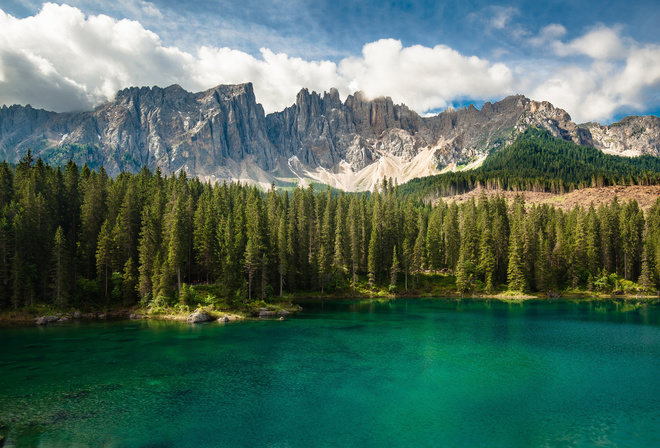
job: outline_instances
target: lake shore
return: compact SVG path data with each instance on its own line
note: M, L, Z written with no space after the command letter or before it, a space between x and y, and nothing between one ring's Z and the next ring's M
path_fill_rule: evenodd
M227 322L253 318L281 318L302 310L297 303L308 302L357 300L364 301L385 301L398 299L462 300L493 301L519 303L532 300L574 302L616 302L637 307L660 304L660 297L656 295L618 294L595 293L587 291L570 291L558 293L524 293L507 291L496 294L471 293L459 294L454 291L444 291L435 289L431 292L410 291L392 294L383 290L367 293L363 291L319 294L303 292L289 295L290 302L251 310L241 307L222 309L215 309L211 306L198 307L185 309L177 308L160 309L156 312L142 306L82 310L75 308L58 308L51 305L38 305L0 311L0 325L23 324L35 324L39 318L51 319L51 323L85 320L139 320L143 319L176 321L185 322L197 311L202 311L208 314L207 321L216 320Z

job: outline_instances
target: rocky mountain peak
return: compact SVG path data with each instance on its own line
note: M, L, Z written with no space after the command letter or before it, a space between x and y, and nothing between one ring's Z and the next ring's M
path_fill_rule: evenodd
M472 105L456 110L448 110L432 117L422 117L404 105L396 105L390 97L369 98L362 92L357 92L342 101L336 88L320 94L303 88L298 94L295 103L282 111L265 115L250 83L234 85L221 85L199 93L190 93L177 85L166 87L133 87L119 91L114 100L87 112L60 114L21 106L1 107L0 112L0 154L14 163L30 148L49 163L60 164L70 159L96 167L103 165L112 176L123 170L137 171L144 165L153 170L158 166L166 173L174 173L183 169L206 180L239 180L259 183L267 188L272 183L291 184L305 178L348 190L368 190L385 177L395 178L402 183L412 178L478 165L489 153L507 145L530 126L546 129L557 137L600 148L606 152L627 155L660 154L660 117L629 117L608 127L593 123L577 126L567 112L548 103L531 100L521 95L514 95L497 102L486 102L480 110Z

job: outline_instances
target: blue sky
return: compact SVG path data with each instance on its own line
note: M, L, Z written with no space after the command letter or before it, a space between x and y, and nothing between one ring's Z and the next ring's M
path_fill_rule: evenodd
M660 112L660 7L657 2L557 1L553 2L521 1L494 3L483 1L294 1L222 0L193 2L128 0L71 0L65 3L45 3L28 0L2 0L0 12L0 104L21 103L59 111L90 108L113 97L116 90L131 85L168 85L176 82L189 90L202 90L223 83L254 82L257 99L270 112L294 103L296 94L303 86L320 92L336 86L343 97L359 89L371 96L387 95L423 114L471 103L498 100L509 94L521 93L537 100L546 100L567 110L576 121L610 122L628 114L643 114Z

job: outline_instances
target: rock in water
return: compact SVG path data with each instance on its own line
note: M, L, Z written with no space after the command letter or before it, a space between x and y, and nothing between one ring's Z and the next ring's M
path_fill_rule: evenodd
M198 323L213 320L213 317L207 313L202 310L198 308L192 313L188 316L187 321L189 323Z

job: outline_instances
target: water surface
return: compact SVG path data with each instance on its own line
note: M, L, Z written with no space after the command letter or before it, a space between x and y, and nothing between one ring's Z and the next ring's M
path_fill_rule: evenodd
M6 446L83 447L170 447L241 446L305 447L316 446L479 446L490 447L579 446L660 447L660 310L656 308L624 311L615 305L526 302L522 305L445 300L398 300L384 303L307 303L304 312L285 321L261 320L227 324L189 325L175 322L139 321L62 323L45 327L0 327L0 435L6 435Z

